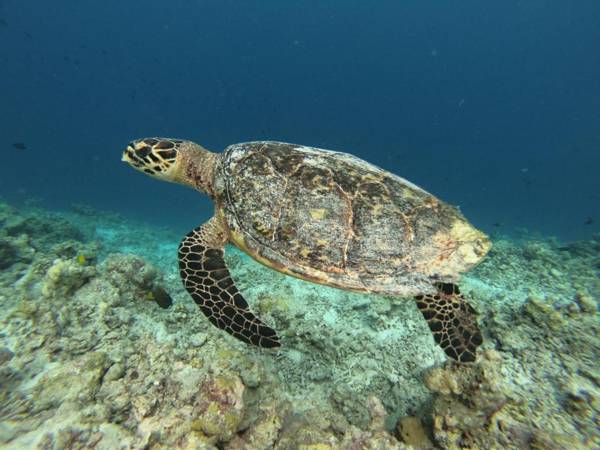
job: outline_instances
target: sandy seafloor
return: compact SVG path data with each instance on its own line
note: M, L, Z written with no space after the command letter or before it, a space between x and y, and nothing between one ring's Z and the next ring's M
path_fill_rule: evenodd
M461 286L477 310L485 341L475 364L461 365L448 360L434 342L426 325L412 300L354 294L297 280L264 267L230 246L225 253L235 281L255 312L284 336L281 351L268 351L245 345L210 325L184 290L177 274L176 249L181 236L167 229L154 228L80 206L61 213L30 207L16 208L0 202L0 447L11 449L307 449L313 450L342 449L468 448L475 449L575 449L600 447L600 323L597 304L600 300L600 237L568 244L524 233L520 240L493 237L494 247L486 261L463 278ZM149 293L157 286L165 288L173 298L173 306L162 309Z

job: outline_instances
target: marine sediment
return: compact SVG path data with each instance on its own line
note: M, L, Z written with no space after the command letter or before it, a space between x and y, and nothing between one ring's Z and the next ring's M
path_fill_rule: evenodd
M253 309L282 334L282 347L277 352L246 345L210 325L183 288L177 271L176 250L180 236L173 231L154 228L80 206L64 213L0 204L0 446L4 448L293 449L526 448L593 449L600 440L600 318L600 234L586 241L565 244L554 239L497 237L488 258L462 280L462 290L478 312L484 343L475 364L459 364L448 360L435 343L413 300L363 295L307 283L267 269L230 246L225 254L234 279Z

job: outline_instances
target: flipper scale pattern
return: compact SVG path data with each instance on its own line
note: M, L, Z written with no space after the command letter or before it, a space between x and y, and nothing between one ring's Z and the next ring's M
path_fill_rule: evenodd
M181 242L178 251L180 274L184 286L201 310L212 324L244 342L266 348L280 347L280 341L275 331L257 318L251 311L246 301L237 289L224 260L224 246L226 239L215 218L188 233Z

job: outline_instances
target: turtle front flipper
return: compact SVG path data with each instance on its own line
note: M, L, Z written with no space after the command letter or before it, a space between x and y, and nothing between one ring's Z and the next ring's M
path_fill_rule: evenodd
M435 340L449 357L462 362L471 362L475 361L477 347L482 344L482 337L477 324L476 313L459 291L458 286L450 283L434 283L438 293L431 295L419 295L415 297L418 307L427 321Z
M263 323L251 312L247 303L237 289L226 266L224 259L224 246L227 240L227 235L217 219L213 217L209 221L193 230L181 241L178 252L180 273L184 286L212 324L225 331L242 341L262 347L269 348L280 346L279 338L274 330Z

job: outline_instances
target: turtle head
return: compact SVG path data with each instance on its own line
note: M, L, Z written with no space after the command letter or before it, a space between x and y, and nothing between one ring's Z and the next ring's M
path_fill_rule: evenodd
M168 181L175 181L171 179L175 174L175 169L178 163L179 149L183 141L173 139L157 138L146 138L131 141L123 153L122 161L126 162L134 168L151 176Z
M135 140L129 143L122 156L122 161L126 162L135 169L160 180L187 185L204 192L212 193L212 171L214 164L214 153L210 152L194 142L168 138L153 137Z

